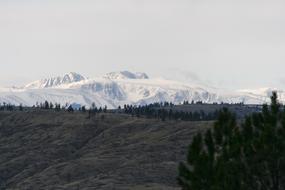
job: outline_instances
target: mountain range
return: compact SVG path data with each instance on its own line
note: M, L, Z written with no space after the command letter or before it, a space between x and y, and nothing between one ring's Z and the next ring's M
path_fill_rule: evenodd
M277 89L269 88L252 89L231 91L194 84L196 85L160 78L151 78L145 73L135 73L127 71L108 73L100 77L88 78L77 73L73 72L61 76L38 80L21 87L0 88L0 102L10 103L17 105L22 104L26 106L32 106L38 103L46 101L55 103L84 105L88 107L94 102L97 106L106 106L109 108L116 108L125 104L142 105L157 102L161 102L168 101L178 105L184 101L201 101L207 103L221 102L228 103L238 103L242 102L246 104L261 104L269 102L272 91ZM283 103L285 100L285 92L282 90L277 90L280 99Z

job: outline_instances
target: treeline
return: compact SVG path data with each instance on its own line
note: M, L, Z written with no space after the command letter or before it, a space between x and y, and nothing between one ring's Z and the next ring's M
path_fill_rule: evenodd
M116 113L122 113L129 114L135 117L143 117L159 119L163 121L167 120L198 121L204 121L217 120L219 114L218 110L210 112L205 112L204 110L196 111L190 112L192 111L188 111L176 110L172 108L176 105L171 102L159 102L153 103L146 105L142 106L130 105L124 105L124 107L119 106L117 110L109 110L109 112ZM19 106L17 106L10 104L5 103L0 104L0 110L12 111L35 110L47 110L62 111L66 111L72 113L75 111L82 112L88 112L88 118L99 113L107 113L107 106L101 107L97 107L94 102L88 109L86 106L75 105L66 103L67 104L62 105L59 103L54 103L45 101L43 102L37 103L31 107L23 107L21 103ZM192 101L190 104L187 100L182 103L184 105L190 105L194 104L199 105L206 104L201 101L196 102ZM243 105L241 102L234 105ZM212 103L215 105L217 103Z
M98 107L94 104L96 103L92 103L91 107L87 109L86 106L79 106L78 108L74 108L75 106L71 104L66 103L65 105L61 106L61 104L57 103L53 104L52 102L45 101L44 103L36 104L36 106L32 106L40 109L60 111L62 110L70 112L78 111L81 112L88 112L93 114L100 113L104 112L105 114L107 111L107 106L102 107Z
M162 121L169 120L174 120L193 121L203 121L216 120L218 116L218 111L210 112L207 113L203 110L191 112L180 111L176 111L171 108L175 105L174 104L167 102L163 102L165 103L156 103L142 106L124 105L123 112L127 114L131 114L133 116L139 117L144 116L148 118L152 118L161 119ZM119 106L119 110L121 109Z
M183 101L183 103L181 104L186 105L196 105L194 104L199 105L207 104L207 103L200 101L196 101L196 102L192 100L191 103L188 101ZM244 105L244 104L243 102L233 103L228 103L222 102L220 103L216 102L211 103L214 105Z
M3 102L4 103L0 103L0 111L12 111L17 110L22 109L22 105L18 106L18 109L17 108L17 106L7 103Z
M66 104L66 106L61 106L61 104L55 103L55 104L51 102L45 101L46 102L38 103L37 104L30 107L25 107L21 104L17 106L12 104L3 102L4 103L0 103L0 111L23 111L29 109L36 109L47 110L51 110L62 111L60 110L74 111L73 107L70 105Z
M101 107L96 107L95 103L92 103L92 106L88 109L87 110L86 106L79 106L78 108L74 108L72 104L65 103L67 104L63 105L59 104L61 103L54 103L46 101L39 103L37 103L31 107L25 107L21 104L18 106L8 103L2 102L4 103L0 103L0 111L15 111L34 110L47 110L62 111L75 112L73 111L85 112L89 111L87 112L94 114L104 112L106 113L107 111L107 106Z

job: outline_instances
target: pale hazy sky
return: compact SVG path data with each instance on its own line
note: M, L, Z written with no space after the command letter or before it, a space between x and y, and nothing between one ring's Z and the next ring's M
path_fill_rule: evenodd
M192 79L198 80L226 88L248 88L268 86L274 86L285 89L285 0L146 0L55 0L51 1L43 0L0 0L0 85L7 85L22 84L36 79L75 71L90 77L100 75L110 71L127 70L145 72L152 76L159 76L186 81Z

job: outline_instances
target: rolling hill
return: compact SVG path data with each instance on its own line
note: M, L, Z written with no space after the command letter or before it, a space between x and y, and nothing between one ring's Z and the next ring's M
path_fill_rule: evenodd
M138 118L123 114L100 114L87 119L87 113L75 112L76 113L45 111L10 112L0 112L0 189L11 190L36 190L40 189L51 190L57 189L76 190L89 190L93 189L102 190L119 189L126 190L155 189L168 190L179 189L176 180L178 163L185 160L187 147L191 140L193 135L199 131L203 131L213 124L210 122L163 121L152 119Z

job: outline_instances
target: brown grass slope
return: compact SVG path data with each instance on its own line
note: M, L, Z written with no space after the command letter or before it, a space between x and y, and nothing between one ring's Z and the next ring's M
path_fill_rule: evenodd
M122 114L104 114L104 120L100 114L87 120L87 114L45 111L36 112L0 112L0 189L46 190L63 189L73 190L102 189L177 189L176 179L177 173L177 166L179 162L185 160L187 147L193 135L211 125L210 122L159 121L154 119L136 118Z

